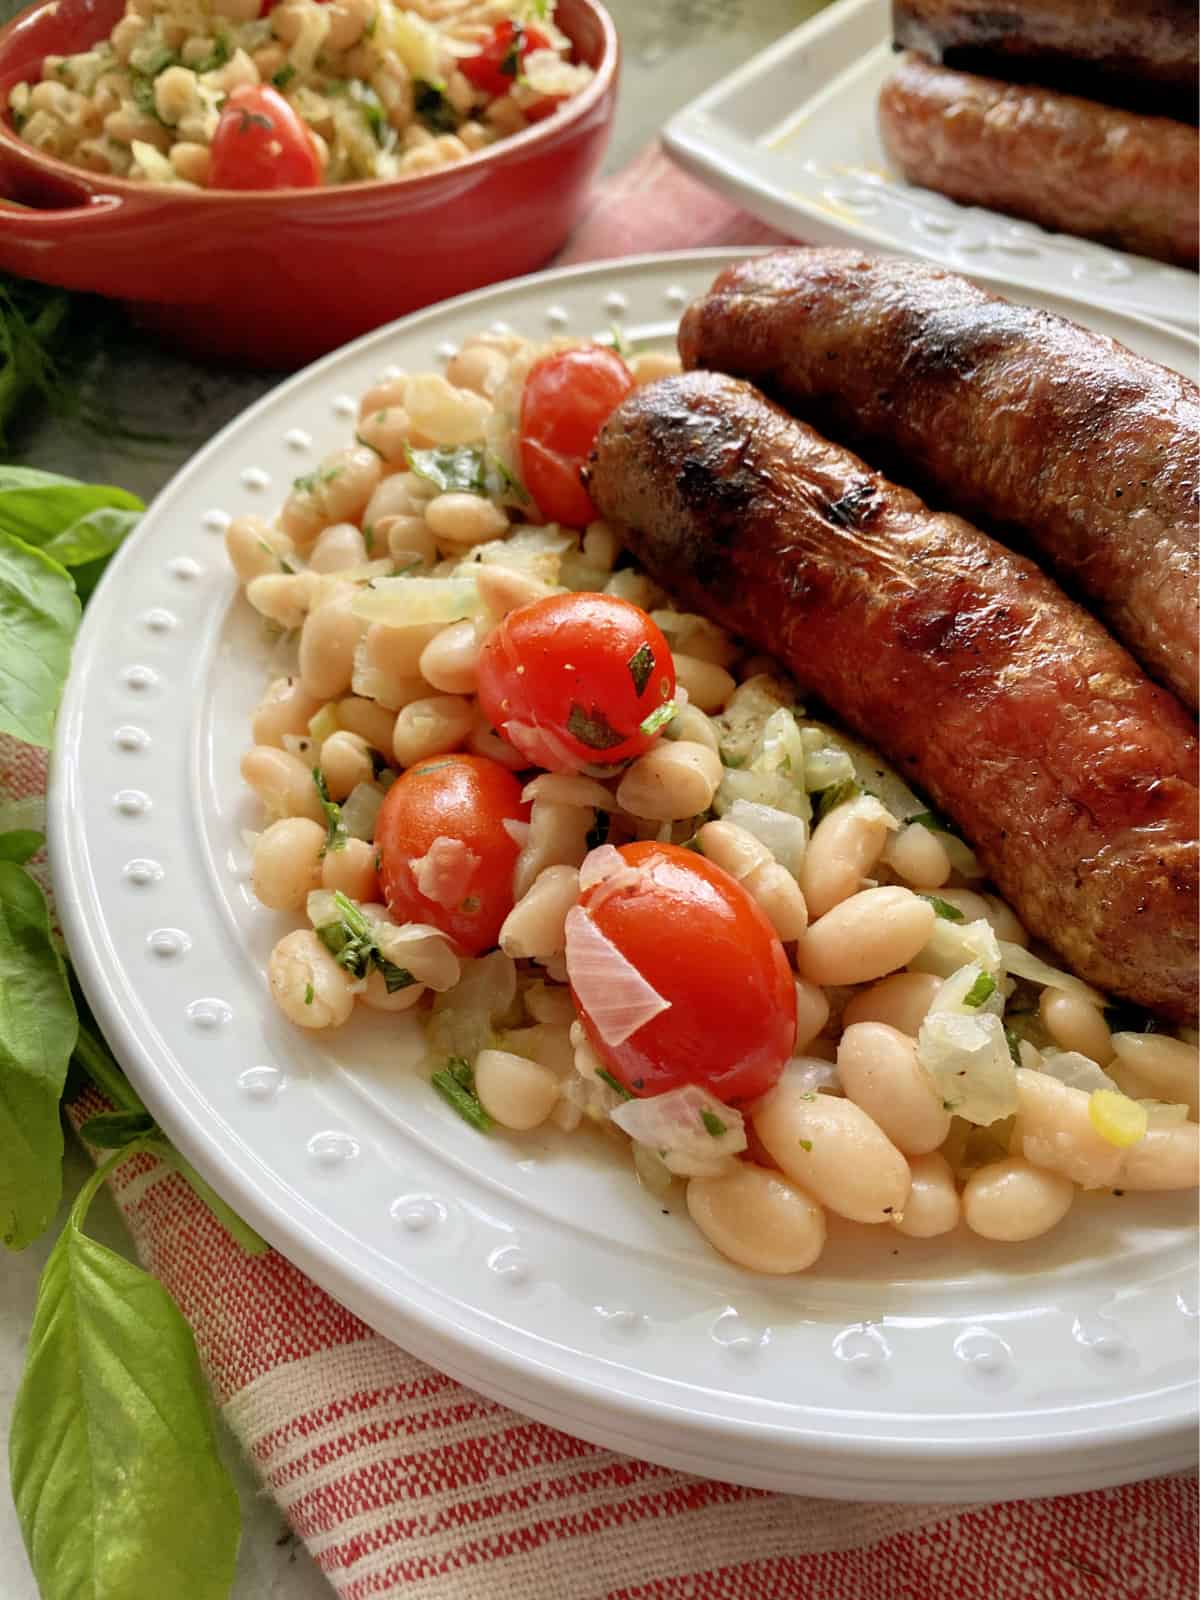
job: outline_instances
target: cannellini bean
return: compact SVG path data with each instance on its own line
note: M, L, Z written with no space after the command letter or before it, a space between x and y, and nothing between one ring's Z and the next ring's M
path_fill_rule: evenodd
M803 1271L817 1259L825 1243L825 1214L810 1196L780 1173L742 1160L729 1173L716 1177L690 1179L685 1197L691 1218L708 1242L734 1263L755 1271L778 1275Z
M303 909L309 892L318 887L321 877L322 859L326 843L326 830L316 822L303 817L288 817L275 822L259 835L254 848L252 882L254 894L263 905L280 911L299 911Z
M306 928L288 934L276 944L268 960L267 973L271 994L288 1019L305 1029L316 1029L340 1026L348 1019L354 1009L354 994L348 974L339 966L314 932Z
M738 825L722 820L704 823L697 834L697 841L703 854L739 881L747 880L750 875L773 860L770 850L757 837Z
M384 543L393 562L400 568L408 570L416 561L430 567L437 561L436 541L423 516L398 515L383 518L377 523L363 525L372 529L377 549L379 540Z
M625 568L615 571L604 586L604 592L626 600L647 611L661 604L665 597L663 592L647 575L632 568Z
M853 1101L822 1094L804 1094L784 1081L752 1111L753 1128L764 1147L783 1172L831 1210L853 1221L880 1224L903 1211L911 1185L908 1163L874 1120Z
M499 934L500 949L515 959L531 959L545 961L562 952L565 946L565 920L570 909L577 903L579 894L579 870L573 866L555 865L544 869L506 918Z
M513 900L519 902L542 872L551 865L580 866L587 852L587 836L594 824L595 813L592 808L535 800L532 805L529 836L521 851L514 869Z
M811 836L801 865L800 882L810 913L815 920L856 893L880 856L889 834L889 822L881 807L875 813L866 813L850 803L836 807L818 823Z
M301 681L308 692L322 700L336 699L346 694L351 687L357 645L367 631L367 623L352 610L354 595L353 589L343 586L341 591L317 606L304 621L299 642L299 669Z
M912 972L901 972L882 979L854 995L845 1006L842 1016L843 1026L871 1022L886 1024L906 1035L915 1038L934 998L940 989L942 980L931 974Z
M660 378L674 375L680 372L682 365L678 355L671 351L647 351L633 356L629 364L635 383L640 386L656 381Z
M1110 1186L1116 1179L1127 1151L1107 1142L1095 1129L1089 1115L1089 1095L1084 1091L1072 1088L1045 1074L1022 1067L1016 1070L1018 1106L1019 1154L1039 1168L1058 1173L1085 1188Z
M357 996L369 1009L389 1013L397 1013L409 1010L417 1004L426 992L425 987L418 983L412 983L389 993L384 975L377 969L373 967L367 975L365 987Z
M1149 1086L1150 1096L1172 1103L1186 1103L1193 1121L1197 1116L1198 1080L1200 1073L1200 1057L1195 1046L1161 1034L1122 1032L1110 1036L1118 1066L1132 1070L1141 1082Z
M932 1152L909 1157L912 1182L910 1193L902 1214L893 1219L892 1226L905 1237L928 1238L948 1233L957 1226L961 1213L961 1205L952 1170L942 1154Z
M402 471L383 477L364 510L363 523L376 524L387 518L397 516L417 516L423 519L425 506L437 491L428 481L409 471Z
M399 463L404 459L414 431L412 421L403 405L394 405L372 411L360 420L357 431L359 439L368 446L387 464ZM364 512L364 522L370 518Z
M327 849L321 864L321 887L330 892L340 892L356 902L365 903L380 901L382 897L377 871L375 846L367 841L355 838L345 839L340 848Z
M308 736L310 720L321 710L322 702L307 692L297 678L286 677L273 680L253 716L252 733L256 745L282 746L284 736L289 735L299 737Z
M474 623L467 619L443 627L425 647L419 659L419 674L434 688L449 694L468 695L475 693L477 683L480 642Z
M355 669L355 679L370 685L371 697L388 706L392 698L397 698L395 709L406 702L406 693L398 697L388 692L392 688L407 687L420 677L420 662L425 649L442 631L444 623L426 623L392 626L382 623L372 623L365 632Z
M318 474L318 497L325 513L327 524L359 520L382 476L382 464L376 452L363 446L352 446L336 453L324 462Z
M515 1131L527 1131L540 1125L550 1114L559 1096L559 1078L555 1072L542 1064L504 1050L486 1049L480 1051L475 1063L475 1088L483 1108L501 1125Z
M393 739L393 752L398 763L404 768L420 760L458 748L472 730L476 717L475 707L470 700L460 696L440 695L415 700L403 707L397 715Z
M978 1168L967 1181L962 1194L962 1215L968 1227L981 1236L995 1241L1014 1242L1033 1239L1047 1232L1063 1219L1074 1201L1075 1189L1070 1180L1056 1173L1039 1169L1019 1157L1009 1157Z
M472 343L462 348L449 362L446 374L448 381L456 387L470 390L491 399L507 376L509 361L501 351L478 344Z
M952 869L950 860L944 847L934 831L919 823L909 823L891 837L884 852L884 859L905 883L919 890L931 890L939 888L946 882Z
M872 981L908 963L927 942L937 917L931 905L903 887L887 886L863 890L841 902L810 926L797 951L797 967L802 975L821 985L845 985Z
M725 668L716 664L687 654L673 653L677 683L687 692L689 703L708 713L715 713L723 708L736 687L735 680Z
M211 167L211 152L206 145L195 141L181 140L171 146L168 154L170 162L178 177L186 181L207 188Z
M666 738L702 744L719 756L720 752L719 740L712 720L698 708L689 704L680 709L663 731Z
M390 757L392 752L395 714L372 700L351 696L338 701L336 707L337 718L340 727L363 738L371 748Z
M1200 1126L1192 1121L1168 1127L1150 1128L1143 1139L1125 1152L1125 1159L1117 1179L1117 1186L1132 1191L1153 1191L1192 1188L1200 1184Z
M226 551L240 581L244 583L265 575L282 573L281 558L292 553L293 548L291 540L260 517L248 514L233 519L226 530L225 543Z
M363 533L352 523L335 523L326 528L319 536L308 557L309 570L326 573L351 569L361 566L367 561L367 552Z
M315 822L324 823L324 816L319 795L310 770L299 758L282 749L269 746L255 746L243 756L240 767L242 778L256 794L271 817L306 817Z
M582 542L583 555L588 564L607 572L611 571L621 550L621 542L617 531L605 520L596 520L589 524L583 535Z
M821 1032L829 1020L830 1010L829 1002L822 989L804 979L796 978L795 983L797 1023L794 1054L804 1053Z
M247 582L245 592L247 600L258 613L287 631L291 631L302 626L309 612L316 590L317 579L309 573L285 574L276 572L252 578Z
M1066 1051L1076 1051L1090 1058L1103 1068L1115 1054L1112 1036L1102 1012L1078 995L1048 986L1042 992L1039 1007L1040 1018L1057 1046Z
M480 598L492 618L498 621L515 609L560 592L530 574L506 567L498 563L487 562L474 568L476 585Z
M681 740L660 742L628 767L617 789L617 805L623 810L652 821L673 821L695 816L707 810L721 781L723 769L720 758L704 745Z
M838 1045L837 1067L846 1096L870 1115L895 1146L906 1156L923 1155L938 1149L950 1132L950 1114L944 1107L929 1072L919 1063L913 1039L898 1030L880 1022L859 1022L845 1028Z
M472 546L497 539L508 531L508 518L502 510L483 496L464 492L451 492L439 495L428 503L425 512L426 520L437 539L463 546Z
M743 886L767 916L780 940L786 943L799 939L804 935L808 921L807 907L800 887L785 867L772 859L753 869L743 881Z
M321 746L319 762L331 799L338 802L346 799L355 787L373 780L374 770L368 743L362 736L346 730L338 730L325 739Z
M577 1019L573 1002L568 988L539 983L525 990L524 1001L528 1014L539 1023L569 1028Z

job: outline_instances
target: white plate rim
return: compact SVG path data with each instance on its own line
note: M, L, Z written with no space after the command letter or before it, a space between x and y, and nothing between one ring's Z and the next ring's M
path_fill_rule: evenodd
M380 1318L380 1285L361 1262L355 1271L307 1217L282 1204L269 1176L214 1144L196 1118L185 1087L163 1074L163 1041L151 1043L110 977L118 960L94 894L79 820L86 807L84 778L71 754L88 697L90 661L100 646L103 608L92 601L77 645L76 662L62 707L49 799L51 854L60 917L86 994L110 1041L148 1105L181 1150L249 1221L343 1303L421 1357L515 1408L601 1444L691 1470L767 1487L850 1498L954 1500L1054 1492L1079 1485L1080 1435L1040 1441L1033 1460L1029 1438L989 1441L992 1478L967 1470L980 1454L979 1438L940 1437L915 1452L911 1442L866 1432L848 1450L844 1433L806 1426L801 1444L795 1424L743 1419L732 1433L726 1420L698 1416L667 1400L629 1402L604 1381L542 1370L498 1353L492 1344L424 1306L419 1314L392 1302ZM756 252L718 248L571 266L465 295L368 335L289 379L224 428L172 481L117 559L99 595L112 596L175 499L235 439L284 398L321 381L338 366L397 337L472 308L526 294L548 295L554 286L587 281L623 283L631 273L708 268ZM1176 1469L1191 1460L1190 1417L1169 1406L1164 1413L1106 1429L1104 1458L1088 1465L1086 1487ZM1157 330L1184 345L1176 329Z

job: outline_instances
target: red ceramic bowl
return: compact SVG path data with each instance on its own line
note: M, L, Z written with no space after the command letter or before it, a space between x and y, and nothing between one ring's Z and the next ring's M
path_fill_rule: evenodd
M93 175L31 148L0 119L0 192L18 205L0 200L0 269L67 288L100 293L130 303L140 321L193 353L246 365L298 366L372 328L423 305L541 267L561 245L577 218L612 129L620 52L613 22L596 0L561 0L556 19L596 78L556 115L441 172L404 180L368 181L321 189L260 192L186 191ZM15 82L37 80L45 55L77 52L107 36L124 11L124 0L44 0L0 31L0 105Z

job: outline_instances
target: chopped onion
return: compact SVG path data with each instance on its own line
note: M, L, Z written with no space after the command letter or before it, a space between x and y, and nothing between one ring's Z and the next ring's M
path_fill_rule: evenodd
M1096 990L1067 972L1054 968L1021 946L1005 941L999 941L999 949L1004 968L1010 974L1044 986L1053 987L1073 995L1098 1008L1104 1007L1105 998Z
M526 803L539 800L557 804L572 805L596 809L610 809L614 804L614 796L595 780L575 775L545 773L529 782L522 791L522 801Z
M725 815L725 820L740 827L764 844L775 859L794 876L798 876L808 842L808 828L804 817L750 800L738 798Z
M378 579L355 594L352 604L353 613L370 621L396 626L451 622L476 617L483 613L484 607L473 577L465 576L443 577L401 576Z
M946 978L966 965L974 963L994 977L1000 974L1002 965L1001 946L988 922L982 918L965 924L938 917L926 944L908 964L910 969Z
M481 958L463 962L461 979L452 990L438 995L434 1002L428 1033L431 1050L435 1057L460 1056L473 1062L481 1049L488 1045L495 1030L495 1023L511 1008L516 991L516 968L511 958L497 950Z
M502 822L503 829L518 847L523 849L528 842L531 829L530 823L511 818L505 818Z
M682 1176L715 1176L723 1167L724 1161L748 1148L742 1115L696 1084L688 1084L663 1094L623 1101L610 1112L611 1120L635 1141L661 1153L664 1162L672 1172Z
M343 915L337 904L333 893L322 889L308 892L306 903L306 913L312 927L318 929L340 921Z
M441 835L434 839L426 853L420 857L410 859L409 864L418 893L424 898L446 908L456 907L467 897L471 881L480 863L480 857L459 838Z
M598 929L588 912L576 904L568 913L565 925L567 974L579 1005L600 1037L609 1048L620 1046L649 1021L671 1007L671 1002L659 995L614 943Z
M135 163L149 182L175 185L179 185L181 181L171 162L150 143L139 140L132 140L130 148Z
M543 527L520 527L504 538L479 545L458 568L458 575L468 575L473 564L497 565L533 578L549 586L559 585L563 558L575 542L554 523Z
M842 783L855 781L855 770L853 762L847 752L833 745L813 742L805 751L803 774L804 786L811 792L818 792Z
M984 1011L967 1015L952 1011L931 1010L919 1028L917 1053L919 1061L931 1075L946 1108L969 1122L986 1125L1013 1114L1017 1108L1017 1086L1015 1072L1000 1016Z
M566 61L553 50L544 48L531 51L522 59L522 81L539 96L548 96L558 99L567 98L579 92L591 81L592 74L589 68Z
M713 807L718 817L725 817L738 800L763 805L806 820L811 817L811 801L803 787L790 781L779 773L764 773L726 768L713 801Z
M756 772L771 773L777 772L797 783L803 783L805 772L805 752L801 731L791 710L781 706L768 716L758 740L757 749L750 761L750 769Z
M656 1197L660 1198L669 1191L674 1180L674 1176L656 1150L634 1140L631 1147L634 1168L640 1183Z
M338 731L340 726L335 702L328 702L310 720L308 726L310 735L318 748L328 738Z
M949 1012L967 1016L988 1013L1002 1015L1005 999L1002 987L995 979L994 974L986 971L980 963L972 962L956 970L945 978L931 1003L930 1011ZM990 994L976 1004L968 1004L967 999L981 980L992 979L994 986Z
M366 841L372 840L378 816L384 797L384 791L371 781L356 785L341 806L341 821L348 835L353 838Z
M438 993L453 989L461 977L461 964L445 933L430 925L415 923L395 924L383 908L366 903L360 908L371 923L376 942L385 959L410 972L422 984Z
M1059 1050L1048 1046L1041 1054L1040 1070L1068 1086L1090 1093L1098 1088L1119 1092L1119 1086L1095 1061L1079 1052Z
M580 889L581 893L615 876L628 874L631 882L637 875L638 869L629 865L614 846L604 843L588 853L580 868Z

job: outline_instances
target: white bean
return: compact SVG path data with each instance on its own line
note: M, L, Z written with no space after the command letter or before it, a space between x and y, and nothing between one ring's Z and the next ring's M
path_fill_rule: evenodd
M995 1241L1014 1242L1036 1238L1050 1230L1065 1217L1074 1200L1075 1189L1070 1180L1056 1173L1039 1169L1020 1157L1009 1157L978 1168L967 1181L962 1194L962 1213L968 1227L981 1236Z
M271 994L288 1019L307 1030L339 1026L349 1018L354 1007L354 994L348 974L339 966L314 932L306 928L288 934L276 944L268 960L267 973Z
M514 869L514 902L519 902L545 868L554 865L580 866L587 852L587 836L594 824L595 814L592 808L535 800L531 808L530 831Z
M1120 1066L1130 1068L1144 1084L1149 1085L1151 1096L1171 1103L1187 1103L1191 1119L1197 1118L1198 1080L1200 1060L1196 1047L1162 1034L1122 1032L1111 1036L1113 1051Z
M490 399L503 382L508 370L509 361L501 351L473 343L459 350L447 365L447 380L456 387L468 389Z
M321 709L322 702L308 693L298 679L287 677L273 680L253 716L252 731L255 744L281 746L285 735L300 737L308 735L310 722Z
M245 588L246 599L260 615L287 631L291 631L301 626L305 620L316 594L317 576L307 573L287 574L275 571L250 579Z
M884 978L855 994L845 1006L842 1016L844 1026L868 1022L884 1023L914 1039L939 989L943 980L931 974L912 972L900 972Z
M570 992L566 987L555 986L542 982L536 982L524 992L524 1001L527 1013L539 1023L569 1028L577 1019Z
M335 594L310 613L302 628L299 647L299 668L301 680L306 690L321 700L335 699L346 694L351 687L356 647L366 631L366 622L352 611L353 591L343 586L343 591Z
M920 823L909 823L889 840L883 857L900 878L918 890L931 890L939 888L946 883L952 869L950 859L936 833Z
M875 814L866 814L850 803L836 807L821 820L812 833L801 865L800 884L811 916L816 920L856 893L880 856L889 834L889 824L881 808Z
M393 741L393 754L401 767L407 767L420 760L458 748L472 730L476 716L474 704L466 698L449 695L439 695L416 700L403 707L396 718Z
M952 1171L944 1157L938 1152L909 1157L912 1182L910 1193L902 1214L893 1219L892 1227L905 1236L917 1238L929 1238L949 1232L957 1226L961 1213L961 1206Z
M829 1002L822 989L806 980L798 977L795 982L797 1025L795 1042L793 1048L795 1054L805 1053L808 1047L819 1035L829 1020L830 1010Z
M425 510L426 521L437 539L458 545L471 546L492 541L508 533L509 523L506 514L489 500L477 494L458 492L443 493L430 501Z
M773 859L754 868L743 881L743 886L768 918L780 940L786 943L799 939L804 935L808 922L807 906L799 885L786 868Z
M431 484L410 472L397 472L384 477L374 491L364 511L363 523L374 525L385 519L400 516L416 516L423 521L425 504L437 491Z
M238 578L245 584L258 577L273 574L282 574L282 558L293 553L292 541L281 531L273 527L262 518L250 513L233 519L225 532L225 548Z
M1192 1188L1200 1184L1200 1126L1192 1121L1166 1127L1150 1128L1143 1139L1125 1153L1125 1159L1117 1179L1117 1186L1132 1191L1153 1191Z
M427 990L420 983L413 983L389 992L384 974L373 967L367 975L365 988L361 991L358 997L369 1009L389 1013L399 1013L410 1009L418 1003Z
M474 694L477 686L480 641L474 623L467 619L446 626L426 645L419 658L419 674L435 689L449 694L466 695Z
M665 738L703 744L715 754L720 755L719 741L713 721L697 707L688 704L678 711L663 731Z
M570 909L577 903L579 894L579 870L572 866L555 864L542 871L526 893L507 916L500 931L499 940L500 948L515 959L530 959L545 961L562 952L565 946L565 920Z
M937 917L932 905L901 886L885 886L860 891L835 907L810 926L797 952L797 966L802 975L824 986L853 984L875 980L908 963L927 942Z
M367 506L382 476L382 464L376 452L364 446L352 446L338 452L326 459L317 475L317 497L324 511L326 524L358 521Z
M308 562L310 570L325 573L347 570L362 566L367 561L367 552L363 533L352 523L336 523L329 526L320 534L309 555Z
M589 524L582 538L582 552L587 564L610 573L622 548L618 532L608 523L602 520L596 520Z
M353 680L355 691L396 710L408 702L410 686L420 679L420 661L425 648L441 631L443 624L435 623L394 626L374 622L365 632L354 663Z
M299 911L303 909L309 892L318 887L321 878L322 858L326 843L326 830L314 821L300 817L288 817L275 822L259 835L254 848L252 882L254 894L263 905L280 911Z
M475 1089L484 1110L503 1126L516 1131L527 1131L540 1125L550 1114L559 1096L559 1078L553 1070L540 1063L503 1050L485 1049L480 1051L475 1063Z
M698 830L697 841L703 854L740 882L748 879L750 875L774 859L770 851L756 836L736 824L721 820L707 822Z
M306 817L317 823L324 823L324 816L319 795L310 770L299 758L282 749L271 746L255 746L242 757L240 768L243 779L256 794L271 817Z
M660 742L630 765L617 788L617 805L623 810L643 819L664 822L692 817L707 810L722 778L722 761L707 746L680 740Z
M826 1228L823 1210L812 1198L783 1175L745 1160L720 1177L690 1179L685 1197L691 1219L711 1245L736 1264L758 1272L779 1275L803 1271L817 1259L825 1243Z
M345 800L356 786L372 781L374 771L368 742L359 735L345 730L339 730L328 737L321 745L319 762L331 799L337 802Z
M677 682L687 693L689 703L708 713L720 712L737 686L732 676L722 666L685 654L673 654Z
M892 1142L905 1156L925 1155L937 1149L948 1136L951 1120L931 1077L918 1060L913 1039L898 1030L879 1022L862 1022L846 1027L838 1044L837 1068L846 1096L868 1113Z
M359 904L381 900L381 894L377 871L375 846L367 841L350 837L338 848L326 850L321 866L321 887L330 892L340 892Z
M681 371L682 364L679 356L673 351L647 351L633 356L629 362L630 370L637 385L641 386L665 377L675 375Z
M375 524L365 523L372 531L373 549L378 551L380 543L386 544L388 553L397 567L408 571L415 562L431 568L438 559L436 541L423 516L400 515L383 518Z
M395 714L371 700L351 695L337 702L336 709L339 726L362 737L372 749L389 756L392 750Z
M512 611L558 592L539 579L528 573L507 567L499 563L480 563L474 570L477 591L483 604L492 618L498 622Z
M1018 1110L1019 1149L1024 1158L1038 1167L1058 1174L1086 1188L1107 1187L1114 1183L1126 1152L1102 1138L1093 1125L1089 1113L1089 1096L1085 1091L1072 1088L1041 1072L1019 1067L1016 1072Z
M870 1116L852 1101L823 1094L804 1095L784 1081L752 1113L753 1128L764 1146L786 1175L839 1215L864 1223L882 1223L903 1211L911 1185L908 1163Z
M1065 1051L1076 1051L1090 1058L1104 1068L1114 1055L1113 1039L1102 1012L1078 995L1048 986L1042 992L1039 1005L1040 1018L1056 1044Z

